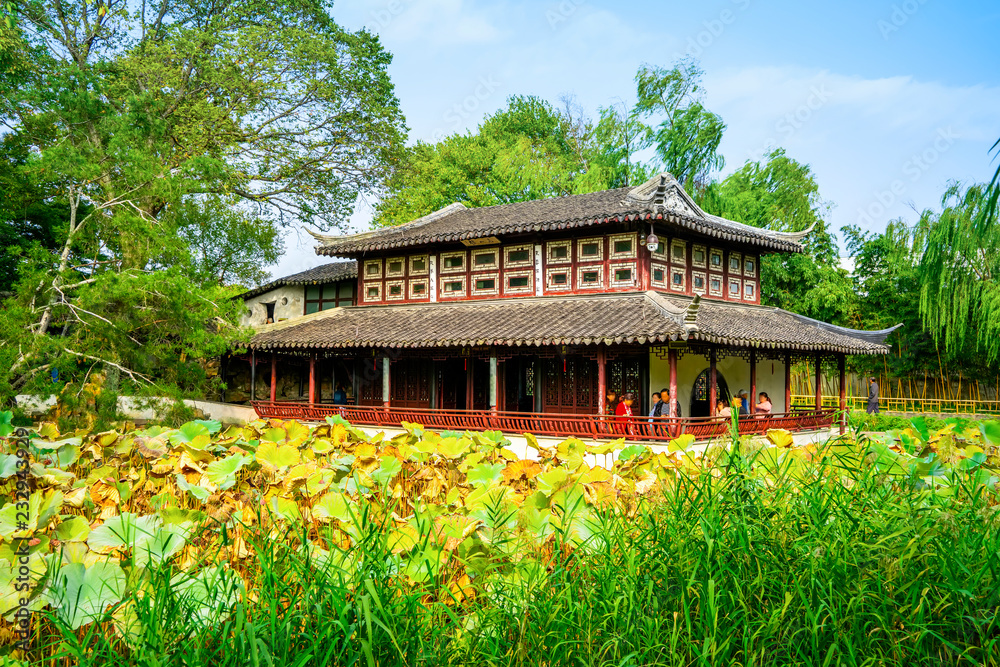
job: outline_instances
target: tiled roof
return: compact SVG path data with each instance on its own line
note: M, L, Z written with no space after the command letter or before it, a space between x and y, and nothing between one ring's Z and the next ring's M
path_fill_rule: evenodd
M890 349L882 342L891 331L863 332L828 325L776 308L727 303L673 296L652 292L505 299L409 305L338 308L264 327L250 340L252 349L390 348L409 347L583 345L591 344L656 343L681 339L710 342L731 346L863 354L885 354Z
M351 256L374 251L513 234L569 229L638 220L657 220L715 238L748 244L767 250L783 252L800 252L802 247L800 242L807 232L793 233L776 232L705 214L670 174L661 174L640 186L487 207L467 208L462 203L456 203L416 220L397 226L341 237L313 233L319 242L317 254L333 256Z
M276 279L266 284L241 294L234 298L247 299L265 293L278 287L289 285L312 285L328 283L348 279L353 279L357 277L357 262L352 260L324 264L302 272Z

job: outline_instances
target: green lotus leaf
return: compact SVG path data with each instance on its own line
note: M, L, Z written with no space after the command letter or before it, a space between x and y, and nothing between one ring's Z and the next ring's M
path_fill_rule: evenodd
M6 479L16 474L18 470L18 465L21 460L16 454L0 454L0 479Z
M547 496L551 496L556 491L564 485L569 477L569 471L563 468L555 468L534 477L538 490Z
M174 445L184 445L195 450L202 450L211 443L211 436L208 427L201 423L193 422L187 422L180 427L177 431L170 435L169 441Z
M126 589L126 576L118 565L108 562L98 562L87 569L82 563L73 563L63 566L52 578L45 595L61 620L74 629L101 619L109 606L120 602Z
M351 513L350 509L351 499L342 493L335 492L331 492L324 495L314 506L312 510L312 515L318 519L335 519L346 522L351 520Z
M242 455L237 454L225 458L214 461L207 466L205 470L205 474L210 482L219 488L224 490L232 487L236 481L236 475L241 468L248 463L251 459Z
M12 502L5 505L0 511L0 540L8 542L16 538L29 537L39 526L39 512L42 501L42 495L37 490L29 498L27 508L18 509L17 504ZM24 528L20 528L23 524Z
M262 464L273 469L280 469L287 468L300 462L300 453L294 446L288 445L278 445L270 441L263 441L258 449L255 456L257 461Z
M397 475L401 472L402 466L398 459L393 456L381 457L379 467L370 474L373 480L383 488Z
M1000 445L1000 420L993 420L984 422L979 425L980 432L985 442L995 445Z
M467 479L468 483L474 486L492 486L499 482L503 477L502 473L506 466L505 462L492 464L483 463L469 470L467 474Z
M37 438L30 440L31 446L41 451L47 451L56 450L66 445L73 446L80 446L82 443L82 438L78 437L72 437L61 440L51 441Z
M177 485L181 490L191 494L196 499L202 502L205 502L211 494L209 490L201 486L189 484L183 474L178 473L175 477Z
M281 443L285 442L287 438L287 432L281 428L270 428L261 435L261 442Z
M133 561L136 566L141 567L164 562L177 553L184 547L189 532L185 527L176 525L159 526L151 539L141 541L136 544L133 551Z
M437 450L440 455L450 459L456 459L462 457L464 453L468 450L472 443L471 439L464 437L460 438L443 438L439 445Z
M285 520L295 523L301 521L301 515L297 504L294 500L277 496L271 498L270 506L271 510Z
M214 420L194 420L193 423L201 425L207 428L208 432L211 434L215 434L220 432L222 425L220 421Z
M61 522L55 529L55 537L62 542L81 542L86 541L91 531L90 526L84 517L78 516L73 516Z
M243 598L244 586L242 579L227 567L221 565L205 568L193 576L183 573L177 575L171 580L170 584L185 616L201 626L216 625L222 622L231 614L233 609Z
M156 515L137 516L127 512L118 516L107 519L104 524L92 530L87 539L88 546L93 550L102 553L107 553L113 549L122 548L128 549L152 539L163 521Z
M668 452L681 451L687 451L694 442L695 440L695 436L691 434L686 433L681 435L677 438L668 442Z

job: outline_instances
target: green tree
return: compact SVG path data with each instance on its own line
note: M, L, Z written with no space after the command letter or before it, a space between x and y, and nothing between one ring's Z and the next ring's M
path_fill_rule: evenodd
M762 162L748 162L740 169L722 181L712 183L694 192L699 204L707 212L761 228L789 232L812 231L804 240L805 252L800 254L774 254L765 256L761 263L761 302L826 321L843 324L851 321L854 307L854 294L847 271L840 267L836 243L826 228L825 217L831 206L820 197L818 184L809 166L788 157L783 149L777 149L767 154Z
M508 99L506 107L485 118L476 133L454 134L435 144L420 142L408 150L405 160L389 183L386 194L376 206L375 224L384 226L401 224L456 202L472 207L497 205L574 193L574 183L585 171L578 142L590 131L578 126L548 102L532 96L516 96Z
M63 206L54 253L37 244L21 255L14 294L6 303L0 355L0 394L31 387L51 368L72 376L82 364L99 363L118 370L130 384L192 389L199 376L187 366L217 354L239 337L232 325L236 313L216 283L230 275L210 258L179 212L192 201L245 202L263 212L250 221L230 216L219 223L227 234L264 220L313 222L324 227L345 219L360 193L378 189L398 162L405 127L386 69L391 59L371 33L346 31L331 19L322 0L225 0L213 4L174 0L129 5L123 0L59 2L21 2L16 29L31 58L17 88L5 87L1 121L11 129L4 139L27 156L14 175L37 192L36 200Z
M664 169L674 175L680 183L707 182L711 173L724 167L724 157L717 151L726 127L720 116L707 110L702 104L701 83L702 72L693 60L682 60L670 70L653 66L645 66L636 73L637 101L635 112L638 118L658 120L652 131L656 154Z
M993 364L1000 359L1000 228L993 199L994 184L976 184L965 188L953 183L944 194L940 215L925 211L921 223L927 227L927 241L920 265L920 311L927 329L951 353L971 343Z

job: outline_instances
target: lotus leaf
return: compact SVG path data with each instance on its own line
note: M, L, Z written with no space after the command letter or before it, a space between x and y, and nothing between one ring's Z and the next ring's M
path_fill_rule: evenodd
M505 464L501 463L489 464L483 463L468 471L467 476L468 483L474 486L492 486L498 484L504 477Z
M290 467L300 462L300 457L298 449L290 445L278 445L271 441L263 441L257 450L255 457L257 461L267 468L274 470L278 470Z
M249 460L249 457L237 454L222 459L218 459L209 464L205 470L205 475L213 485L223 490L231 488L236 483L236 475Z
M63 521L56 527L55 532L56 538L63 542L81 542L86 541L91 531L90 526L86 519L80 516L73 516Z
M55 574L45 595L61 620L74 629L98 620L103 617L108 606L118 603L124 594L126 586L126 578L119 565L107 562L98 562L88 568L79 562L65 565Z
M771 443L780 448L787 448L792 446L794 442L791 432L784 429L769 429L766 433L766 437Z
M211 443L211 436L208 428L203 424L195 422L187 422L180 427L177 431L170 435L169 440L173 445L183 445L194 450L202 450Z
M177 485L181 490L191 494L196 499L204 503L212 493L209 490L199 485L193 485L189 483L183 474L177 474L175 477Z

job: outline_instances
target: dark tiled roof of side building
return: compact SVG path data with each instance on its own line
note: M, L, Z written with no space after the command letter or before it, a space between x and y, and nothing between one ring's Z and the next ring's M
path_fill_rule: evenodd
M293 285L315 285L357 278L357 261L351 260L324 264L299 273L277 279L241 294L233 298L248 299L282 286Z
M785 252L801 252L801 241L808 232L786 233L759 228L704 213L670 174L662 174L639 186L487 207L468 208L459 202L412 221L400 225L347 236L329 236L310 232L318 241L317 254L333 256L354 256L370 252L497 236L581 228L634 220L660 220L670 225L721 240L747 244L764 251Z
M891 331L863 332L830 325L775 308L695 299L650 292L572 296L519 298L410 305L337 308L261 328L249 345L256 349L404 348L470 346L528 346L642 343L661 343L671 340L703 341L729 346L782 350L834 352L852 354L885 354L890 349L883 342Z

